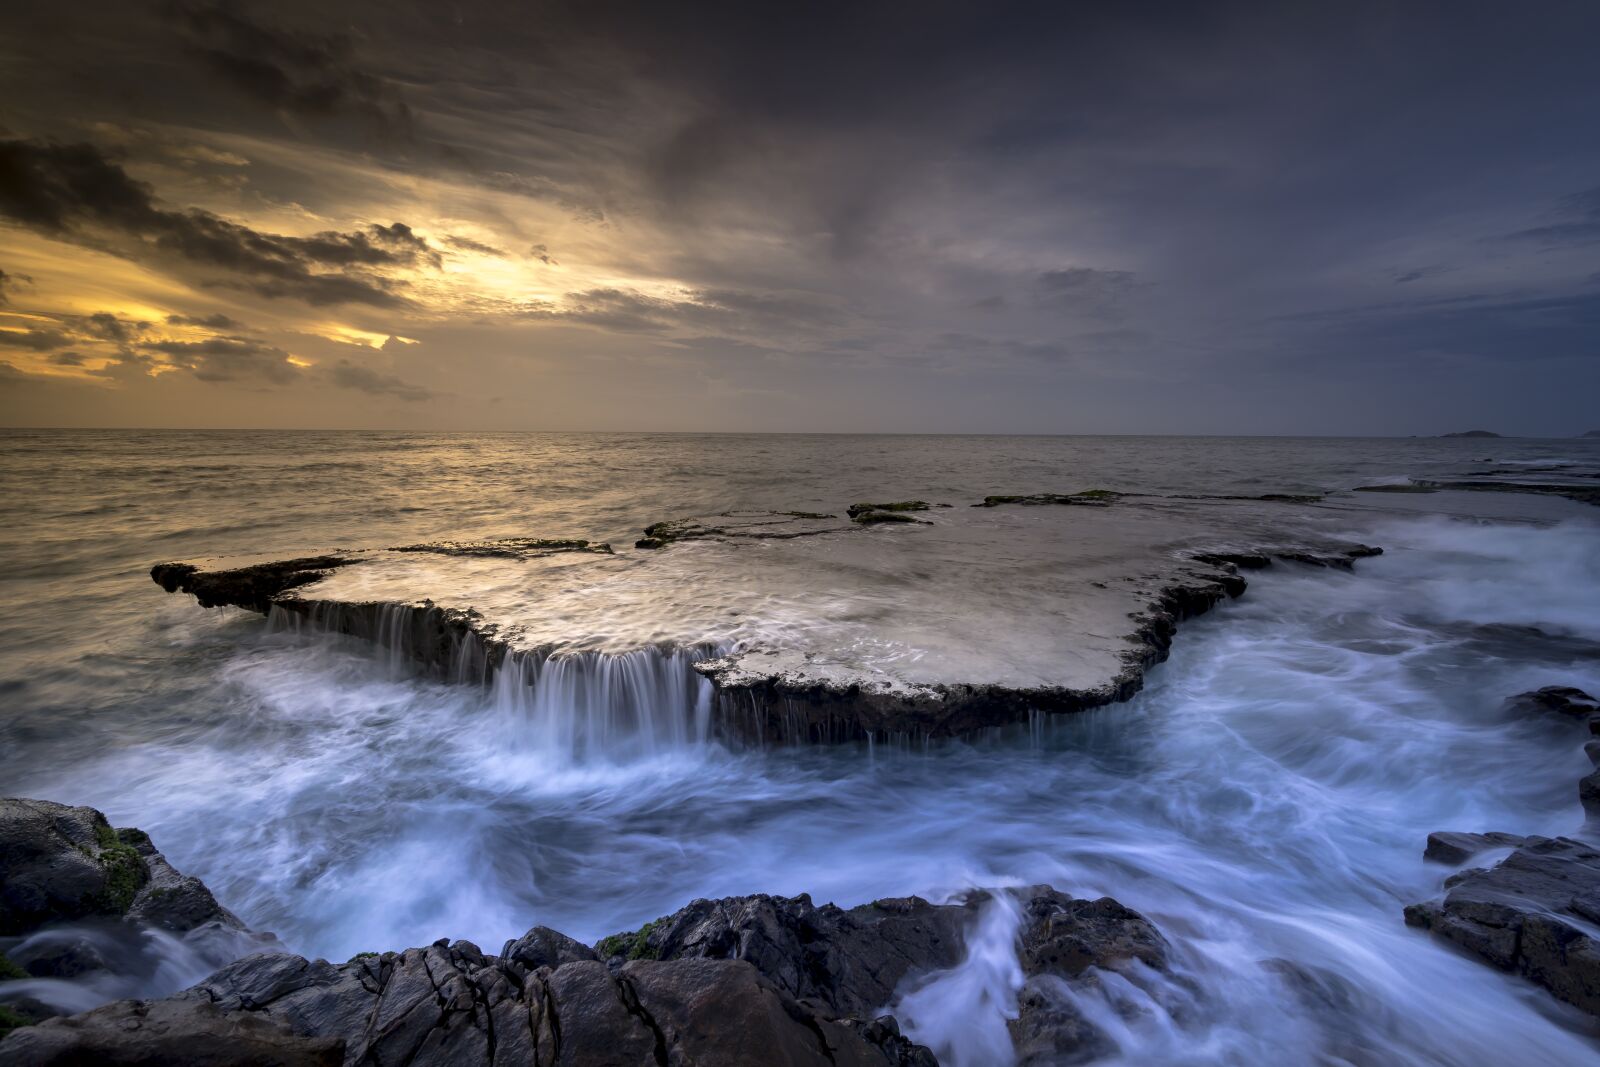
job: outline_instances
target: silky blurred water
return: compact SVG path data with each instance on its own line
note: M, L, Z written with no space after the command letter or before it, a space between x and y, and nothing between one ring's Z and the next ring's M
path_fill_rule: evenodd
M1574 724L1513 718L1504 697L1543 684L1575 684L1600 693L1600 510L1535 498L1502 520L1431 514L1428 496L1369 501L1406 510L1350 510L1347 531L1388 550L1350 574L1283 566L1253 578L1246 597L1182 628L1173 655L1132 703L957 743L748 751L693 741L568 758L488 692L411 677L370 646L312 633L273 632L260 617L164 595L146 574L155 560L228 552L292 553L441 537L582 536L628 544L649 521L734 508L836 509L853 499L950 498L1096 487L1162 493L1300 492L1500 468L1600 467L1600 443L1572 441L132 433L10 432L0 436L0 792L97 805L118 824L144 827L179 869L198 875L253 927L275 931L292 950L333 958L463 936L492 949L538 922L588 941L672 911L696 896L800 891L848 905L884 895L953 893L968 885L1049 883L1075 895L1111 895L1151 917L1174 943L1181 983L1150 974L1059 993L1113 1037L1103 1063L1589 1063L1600 1051L1577 1013L1404 927L1400 908L1438 892L1447 870L1421 862L1424 836L1436 828L1572 834L1582 824L1575 783L1588 767ZM995 1063L1008 985L1005 915L993 914L974 935L971 966L911 995L902 1012L949 1063ZM1326 993L1308 999L1273 960L1289 960Z

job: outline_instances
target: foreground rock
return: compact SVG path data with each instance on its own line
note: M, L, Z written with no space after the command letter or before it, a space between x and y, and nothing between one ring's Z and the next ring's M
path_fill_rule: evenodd
M104 815L93 808L67 806L47 801L10 798L0 800L0 937L27 934L51 922L97 918L115 919L183 934L209 924L243 930L239 920L219 904L200 880L179 874L154 847L146 833L136 829L112 829ZM37 960L23 963L31 974L49 974Z
M1553 713L1572 718L1588 721L1600 713L1600 701L1581 689L1565 686L1550 686L1513 696L1508 703L1511 710L1525 714Z
M340 966L275 952L239 960L185 993L156 1002L126 1001L17 1032L0 1045L0 1059L15 1065L157 1062L224 1064L648 1064L936 1067L933 1053L907 1039L885 1010L898 995L965 961L969 934L981 908L1006 903L1021 910L1016 950L1028 977L1013 1027L1021 1063L1054 1063L1086 1055L1106 1038L1045 983L1092 981L1097 970L1166 970L1166 943L1145 919L1111 900L1075 900L1046 887L1031 887L1002 902L981 890L954 904L936 905L916 897L882 901L848 910L796 898L758 896L699 901L636 932L605 939L593 950L550 930L537 927L493 957L462 941L358 958Z
M1525 977L1586 1012L1600 1016L1600 884L1600 851L1588 842L1566 838L1522 837L1513 834L1440 832L1429 835L1425 859L1458 865L1485 851L1512 848L1511 854L1493 867L1468 869L1447 878L1441 900L1409 905L1404 912L1406 923L1424 929L1497 967ZM1512 697L1509 706L1538 714L1554 713L1590 719L1594 699L1583 691L1568 687L1549 687ZM1591 824L1600 818L1600 769L1580 781L1579 798ZM1589 746L1590 758L1600 764L1600 752Z
M179 937L200 959L209 959L212 966L272 940L250 935L236 917L220 905L201 881L175 871L140 829L113 829L98 810L38 800L0 798L0 950L0 1033L47 1018L58 1011L30 980L69 980L100 975L152 972L161 966L160 956L151 956L153 943L164 937Z
M1442 901L1412 905L1405 909L1406 923L1425 929L1500 968L1524 976L1546 988L1557 997L1592 1014L1600 1015L1600 942L1590 935L1600 921L1600 850L1569 838L1531 838L1494 868L1467 870L1446 881L1447 890Z

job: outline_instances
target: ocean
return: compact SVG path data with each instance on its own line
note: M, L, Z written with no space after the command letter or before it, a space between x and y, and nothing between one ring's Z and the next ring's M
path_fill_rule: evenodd
M1449 869L1422 862L1425 835L1443 829L1570 835L1583 824L1575 783L1590 767L1571 724L1510 714L1506 697L1552 683L1600 691L1600 509L1535 494L1345 494L1355 486L1511 472L1573 480L1600 474L1600 440L4 431L0 446L0 793L98 806L119 826L140 826L179 869L199 877L248 924L298 953L332 959L462 937L491 950L539 923L588 941L667 914L694 898L770 891L853 905L881 896L945 897L969 886L1048 884L1078 896L1109 895L1149 916L1173 943L1176 975L1165 997L1108 982L1081 1009L1115 1023L1113 1064L1579 1064L1600 1053L1579 1013L1404 926L1401 908L1437 894ZM165 594L148 576L156 561L233 553L278 557L440 538L583 537L629 547L651 521L741 509L839 509L853 500L951 499L1092 488L1151 494L1329 493L1330 522L1386 552L1347 572L1283 565L1252 576L1247 595L1181 627L1171 654L1132 701L953 741L770 747L702 741L647 751L546 752L492 690L430 679L355 639L271 625L261 616ZM954 1064L990 1062L1005 1000L970 974L902 1007L903 1025ZM180 988L220 962L156 948L151 968L119 979L43 983L45 993L75 1007ZM1284 979L1285 959L1326 993L1310 999Z

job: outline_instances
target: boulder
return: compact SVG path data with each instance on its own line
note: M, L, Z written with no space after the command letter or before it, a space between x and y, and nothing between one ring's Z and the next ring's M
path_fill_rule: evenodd
M789 898L759 894L718 900L699 900L630 934L613 935L597 943L596 950L616 968L631 960L664 960L704 958L745 960L795 999L818 1004L835 1014L873 1013L887 1005L905 976L953 967L963 959L966 932L984 895L974 894L958 904L935 905L918 897L885 899L847 910L828 903L817 908L807 894Z
M1508 705L1512 710L1527 714L1554 713L1587 720L1592 716L1600 714L1600 702L1583 690L1564 686L1549 686L1537 690L1521 693L1509 699Z
M157 851L143 830L112 828L102 813L90 807L73 807L48 801L11 798L0 800L0 936L23 935L49 923L106 916L182 934L211 923L242 930L244 925L221 905L198 879L183 876Z
M336 1067L344 1062L343 1041L336 1038L298 1036L277 1020L257 1014L224 1011L204 1000L170 1000L117 1002L69 1018L55 1019L15 1031L0 1044L0 1058L10 1067L75 1067L92 1064L102 1067L145 1067L162 1064L181 1064L192 1067Z
M155 1062L223 1064L425 1063L431 1065L554 1064L576 1067L674 1062L714 1067L756 1063L810 1067L934 1067L931 1057L888 1025L835 1019L798 1004L745 960L632 961L614 970L593 959L527 969L517 961L485 955L469 942L441 943L336 965L285 954L261 954L236 962L190 990L157 1002L126 1001L17 1032L0 1044L0 1060L20 1065Z
M1528 840L1522 836L1498 832L1476 833L1450 832L1434 832L1429 835L1424 853L1424 860L1454 866L1462 864L1476 855L1494 849L1518 847Z
M1557 997L1591 1014L1600 1015L1600 942L1589 934L1600 921L1600 851L1588 844L1566 838L1527 838L1510 856L1492 868L1466 870L1447 879L1443 900L1406 907L1405 922L1426 930L1497 967L1521 975L1545 987Z

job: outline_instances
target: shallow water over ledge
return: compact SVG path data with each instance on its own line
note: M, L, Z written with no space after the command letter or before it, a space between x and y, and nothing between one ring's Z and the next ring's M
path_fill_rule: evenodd
M1511 693L1556 682L1600 689L1600 529L1579 515L1558 526L1419 518L1376 518L1360 533L1388 551L1348 574L1283 566L1253 577L1248 595L1182 627L1171 656L1132 703L957 742L737 751L703 740L692 689L624 700L684 726L638 742L626 716L594 746L563 732L579 679L502 693L420 679L362 641L273 630L244 612L205 613L151 588L142 664L118 648L20 709L8 725L4 791L102 806L117 824L143 826L180 869L201 877L253 927L275 931L295 951L332 958L462 936L490 948L540 922L588 941L672 911L695 896L806 892L847 905L884 895L953 893L968 885L1048 883L1079 896L1109 894L1148 915L1173 942L1179 980L1107 981L1079 1010L1104 1021L1118 1046L1101 1063L1587 1064L1600 1054L1582 1019L1540 991L1456 954L1402 924L1401 907L1436 893L1448 869L1421 862L1425 834L1438 828L1570 834L1581 824L1575 781L1588 768L1573 724L1509 719L1499 705ZM959 1063L991 1063L1008 980L1003 921L980 926L973 963L904 1007L912 1031ZM51 722L98 685L97 716L71 731ZM26 691L49 689L48 665Z

